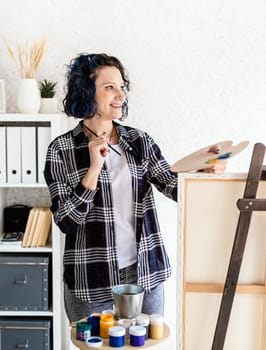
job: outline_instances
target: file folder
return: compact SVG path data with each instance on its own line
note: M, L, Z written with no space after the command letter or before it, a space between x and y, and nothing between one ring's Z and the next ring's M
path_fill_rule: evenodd
M6 145L7 153L6 151L7 157L7 182L10 183L21 183L21 128L19 127L7 126L6 129L6 141L7 141Z
M22 179L22 183L30 184L31 183L36 183L36 176L37 170L36 163L36 128L34 127L30 127L25 126L21 127L21 155Z
M38 182L41 183L45 183L43 172L45 164L46 155L49 144L51 140L51 127L40 126L38 127L37 128L37 145L38 169Z
M6 181L6 128L5 126L1 126L0 129L0 183L5 183Z

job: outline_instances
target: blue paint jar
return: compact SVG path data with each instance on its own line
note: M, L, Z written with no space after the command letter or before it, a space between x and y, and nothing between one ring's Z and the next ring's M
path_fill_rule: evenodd
M109 346L112 347L123 347L125 342L125 335L126 331L124 327L120 326L116 326L109 328Z
M129 328L130 340L130 345L133 346L143 346L145 343L146 328L142 326L132 326Z
M87 317L87 323L91 324L91 335L94 336L98 336L100 333L100 316L98 315L92 315Z

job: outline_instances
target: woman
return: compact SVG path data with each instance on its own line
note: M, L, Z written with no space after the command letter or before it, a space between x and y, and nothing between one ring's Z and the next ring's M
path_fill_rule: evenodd
M112 308L112 286L123 283L133 283L141 285L145 288L143 307L143 313L163 313L164 302L163 291L163 283L171 274L170 264L163 242L158 222L152 189L152 185L171 199L177 200L177 174L170 172L170 167L162 155L159 147L148 134L138 129L123 125L116 120L123 119L127 116L127 93L129 89L129 81L124 68L117 58L103 54L81 54L71 62L67 75L67 93L63 103L66 115L83 118L74 129L58 137L50 144L47 155L45 170L45 176L49 189L52 202L51 208L56 223L65 235L64 268L64 290L66 311L70 321L76 321L92 313ZM215 164L211 172L223 172L225 165Z

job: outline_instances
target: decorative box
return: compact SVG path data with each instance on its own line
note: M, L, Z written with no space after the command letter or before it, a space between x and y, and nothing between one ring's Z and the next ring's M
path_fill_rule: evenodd
M13 318L9 317L5 318L1 317L0 320L0 350L22 349L33 350L51 350L50 324L50 320L39 319Z
M44 311L48 310L50 301L49 292L49 256L39 256L20 254L21 255L7 254L2 254L0 257L0 310L4 311L11 310L19 310L36 311L40 310Z

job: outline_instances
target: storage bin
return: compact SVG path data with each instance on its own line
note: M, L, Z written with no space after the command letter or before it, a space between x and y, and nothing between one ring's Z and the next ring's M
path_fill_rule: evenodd
M0 257L0 311L15 310L19 310L36 311L40 310L45 311L49 308L49 276L49 256L37 256L21 254L20 255L2 254Z
M37 320L5 318L0 317L0 350L13 350L18 349L37 350L48 350L52 349L50 344L51 340L50 333L50 320Z

